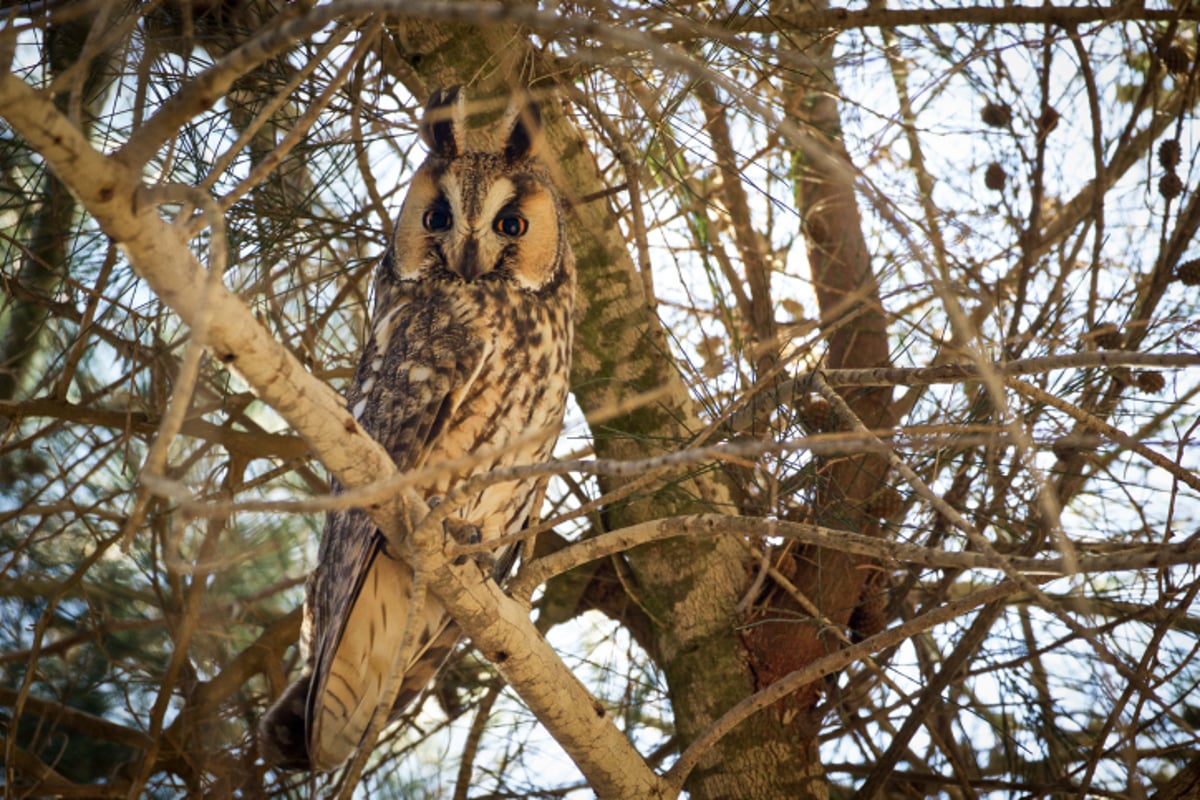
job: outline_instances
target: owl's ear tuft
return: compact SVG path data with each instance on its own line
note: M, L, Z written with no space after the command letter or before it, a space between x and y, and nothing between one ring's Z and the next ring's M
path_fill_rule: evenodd
M504 149L504 156L511 163L536 155L541 140L542 120L540 111L536 103L525 94L515 99L512 125Z
M455 158L465 151L466 136L465 121L465 95L461 84L451 87L434 91L426 104L419 129L421 137L433 154L445 158Z

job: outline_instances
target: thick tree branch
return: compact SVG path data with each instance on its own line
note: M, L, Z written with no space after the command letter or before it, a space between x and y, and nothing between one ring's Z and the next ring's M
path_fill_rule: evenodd
M0 106L6 119L55 169L107 233L120 244L132 264L162 300L191 325L206 311L200 305L206 273L175 228L161 219L157 206L145 202L148 194L141 182L140 173L95 151L79 131L56 110L50 100L11 74L0 75ZM236 295L219 286L209 297L214 321L208 343L215 356L227 367L238 371L256 390L260 398L280 412L307 441L329 469L350 485L364 484L389 471L392 462L383 448L371 441L345 407L342 399L327 385L310 375L291 353L277 343ZM357 447L345 447L349 441L361 442Z
M436 515L431 515L415 530L412 540L418 570L426 572L430 588L471 639L473 644L514 688L555 739L570 754L588 779L591 787L600 798L666 798L676 796L643 762L605 708L567 668L529 621L529 607L506 595L479 565L471 561L458 566L443 553L444 533Z
M1034 26L1055 25L1064 27L1125 21L1161 22L1200 19L1200 9L1189 7L1174 9L1149 9L1138 3L1068 7L1044 5L1032 6L1017 5L895 9L883 7L873 7L857 10L839 9L822 9L764 15L737 16L722 20L722 29L750 33L769 34L784 30L809 31L944 25L1000 26L1005 25L1027 25ZM690 41L699 37L697 28L680 26L663 38L674 41Z

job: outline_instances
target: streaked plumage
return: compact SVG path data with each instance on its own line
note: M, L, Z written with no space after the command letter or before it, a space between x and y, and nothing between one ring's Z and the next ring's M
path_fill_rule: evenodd
M462 93L456 89L435 93L426 108L421 133L431 152L413 178L389 248L376 273L373 325L346 402L364 428L388 449L400 471L431 466L470 454L490 454L460 474L445 474L418 490L426 499L441 497L467 476L499 467L548 459L567 399L575 268L565 235L559 203L545 169L533 158L541 120L534 105L520 108L498 152L466 150ZM306 591L306 669L262 720L259 736L264 759L281 768L325 771L337 768L357 749L376 706L382 702L408 617L412 575L409 566L394 558L367 515L358 510L328 515L316 567ZM533 482L492 485L456 513L486 541L521 529L536 497ZM431 679L458 636L432 595L420 615L416 651L400 658L405 677L394 714ZM529 441L538 430L551 435Z

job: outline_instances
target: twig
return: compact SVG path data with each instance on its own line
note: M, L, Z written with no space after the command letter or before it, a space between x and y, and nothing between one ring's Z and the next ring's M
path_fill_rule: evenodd
M222 279L227 261L227 244L223 216L212 197L205 192L187 186L171 185L142 190L141 200L151 200L151 208L161 203L181 203L185 209L198 208L211 231L209 246L209 267L206 280L201 283L198 312L191 323L191 335L179 366L171 397L160 421L159 430L150 447L141 471L142 476L164 477L169 447L182 428L195 388L212 318L211 299L223 285ZM123 549L127 550L136 532L142 525L151 494L142 486L124 529ZM185 222L182 210L178 224Z
M1093 430L1141 456L1192 488L1200 491L1200 476L1163 456L1113 426L1067 402L1026 382L1013 378L1008 378L1006 384L1022 394L1038 402L1044 403L1066 413L1086 427Z
M463 747L455 782L454 794L452 800L467 800L471 784L471 774L478 748L493 706L501 693L503 686L494 682L488 689L476 708L476 712Z

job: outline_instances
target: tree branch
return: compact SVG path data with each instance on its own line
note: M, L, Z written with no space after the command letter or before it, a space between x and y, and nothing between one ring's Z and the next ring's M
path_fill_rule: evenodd
M160 218L157 206L147 204L140 172L97 152L75 127L55 109L51 100L11 74L0 75L0 106L7 121L56 170L108 235L119 242L134 269L146 280L157 295L189 325L200 319L206 273L175 229ZM395 469L385 450L368 437L332 389L314 377L262 327L245 303L223 287L216 287L210 295L211 315L215 321L208 342L216 357L229 368L237 370L257 392L260 399L272 406L302 434L327 467L349 485L360 485ZM350 440L361 443L355 447L346 446Z
M413 533L414 562L427 574L430 587L482 654L518 692L539 721L573 759L600 798L668 798L677 795L647 766L606 710L563 663L530 622L529 607L506 595L475 561L456 566L443 552L444 533L436 515L431 514Z
M817 525L719 514L699 514L660 519L638 524L569 545L531 562L520 571L508 588L517 599L529 598L536 588L553 577L589 562L615 555L645 544L678 537L702 538L716 536L761 537L779 537L832 550L893 562L933 568L961 570L997 569L997 559L1002 559L1006 568L1019 575L1062 576L1078 573L1114 572L1164 568L1172 565L1200 563L1200 543L1187 540L1167 545L1159 544L1125 548L1117 552L1079 558L1073 561L1063 558L1010 557L969 551L947 551L889 540Z
M935 608L913 619L874 635L856 644L845 647L799 668L738 703L688 747L668 772L665 779L675 787L681 787L690 772L713 744L755 713L771 706L792 693L873 653L900 643L923 631L961 616L986 603L993 603L1018 590L1010 580L1004 582Z
M794 13L734 17L722 21L722 28L749 33L771 34L783 29L812 30L848 30L864 28L892 28L914 26L952 25L993 26L1007 25L1056 26L1067 27L1097 23L1111 23L1123 21L1164 21L1200 19L1200 9L1189 7L1173 9L1147 9L1140 3L1127 3L1113 6L1098 5L1083 7L1005 5L1001 7L983 6L895 9L876 7L859 10L835 9L817 10ZM697 32L689 27L664 37L677 41L695 40Z
M95 408L53 398L43 397L17 402L0 400L0 416L15 420L45 417L69 422L153 435L158 429L159 421L146 412ZM301 438L289 434L237 431L199 419L188 419L183 422L180 432L188 436L219 444L231 453L256 458L277 458L288 459L302 457L310 451Z
M24 697L24 710L46 720L61 724L99 740L112 742L143 750L148 749L152 742L150 738L143 732L117 724L77 709L30 694ZM0 705L12 707L16 704L20 693L7 687L0 686Z

